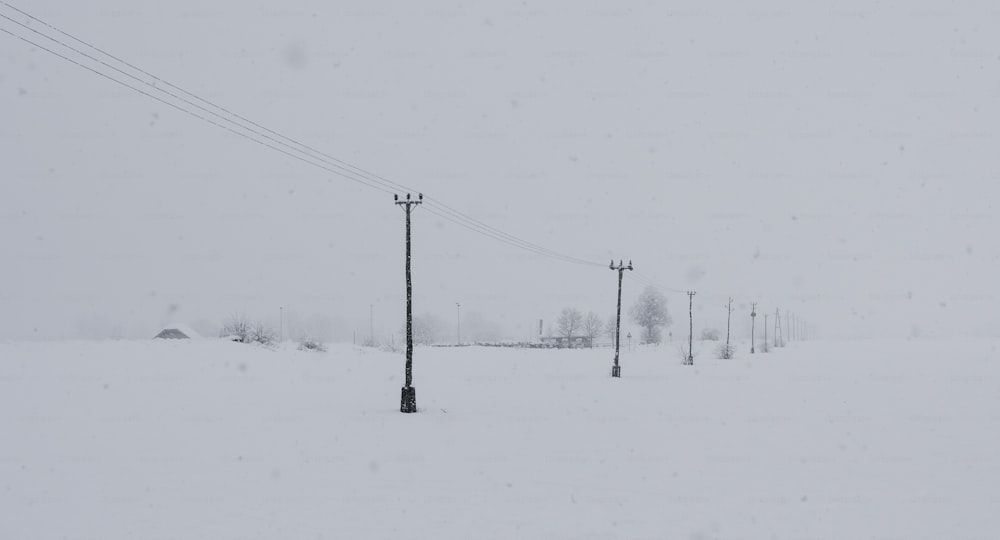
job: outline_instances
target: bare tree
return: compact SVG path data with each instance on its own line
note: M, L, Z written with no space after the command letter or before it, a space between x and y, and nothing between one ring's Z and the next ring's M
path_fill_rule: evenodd
M648 287L641 293L639 298L630 310L630 316L634 322L644 328L644 342L649 343L659 343L661 339L660 328L669 326L672 322L667 310L665 296L653 287Z
M589 338L591 347L593 346L593 342L601 332L603 324L600 317L596 313L591 311L583 318L582 329L584 335Z
M242 314L232 314L225 321L220 332L220 337L226 338L243 343L251 343L252 324L246 316Z
M568 346L572 348L572 339L583 324L583 316L581 312L574 308L564 308L558 318L557 322L559 335L567 338Z
M224 323L219 335L242 343L259 343L263 345L270 345L274 343L277 337L276 332L262 323L257 321L252 321L244 315L240 314L232 314Z
M262 322L257 322L252 327L250 337L251 341L265 345L272 345L276 340L277 336L273 329L266 327Z

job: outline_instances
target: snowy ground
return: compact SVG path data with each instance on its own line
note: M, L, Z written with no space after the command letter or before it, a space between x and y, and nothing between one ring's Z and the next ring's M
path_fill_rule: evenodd
M414 373L420 414L399 414L402 355L335 345L328 353L274 350L212 340L0 344L0 533L1 539L357 539L361 538L798 539L994 539L1000 537L1000 341L799 342L771 354L749 356L742 345L737 360L713 360L706 349L694 367L680 366L676 346L623 354L623 379L608 378L611 354L607 349L579 351L417 348Z

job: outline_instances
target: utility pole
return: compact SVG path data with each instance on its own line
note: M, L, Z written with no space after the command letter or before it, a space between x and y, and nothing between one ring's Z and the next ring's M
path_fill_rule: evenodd
M456 312L457 334L457 342L458 346L461 346L460 318L460 303L456 302Z
M727 314L727 330L726 347L725 351L726 355L726 358L730 358L732 355L732 351L730 347L730 327L731 315L733 311L732 306L733 299L731 297L728 299Z
M628 266L623 265L621 259L616 267L612 258L609 268L618 272L618 286L617 309L615 339L615 352L614 363L612 369L612 378L620 378L619 349L620 351L620 330L621 308L622 284L624 270L633 271L631 259Z
M782 334L782 330L780 314L780 310L776 308L775 317L775 328L774 332L775 336L774 340L775 340L774 344L775 348L784 346L784 339Z
M693 291L688 291L687 294L689 297L689 353L684 365L693 365L694 361L693 356L693 296L697 293Z
M785 311L785 328L788 332L788 338L787 342L792 340L792 311Z
M767 348L768 340L767 334L768 324L768 314L765 313L764 316L765 321L764 322L764 336L762 352L768 352L768 346Z
M755 354L755 324L756 310L755 312L756 303L751 303L752 308L751 315L752 320L751 343L751 354Z
M422 203L422 194L418 194L418 200L412 200L409 192L404 200L399 200L399 195L394 195L396 205L400 206L405 210L406 240L405 271L406 293L406 348L405 385L401 390L401 404L400 411L404 413L417 413L415 389L412 385L412 355L413 351L412 330L412 291L411 268L411 214L414 207Z

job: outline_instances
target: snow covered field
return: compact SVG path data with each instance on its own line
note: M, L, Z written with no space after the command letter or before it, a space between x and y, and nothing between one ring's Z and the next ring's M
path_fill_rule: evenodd
M610 350L416 349L414 378L420 414L398 413L403 355L336 345L327 353L264 349L214 340L187 341L0 343L0 537L4 539L356 539L360 538L799 539L994 539L1000 537L1000 398L997 341L880 341L795 343L770 354L749 355L742 344L736 360L712 360L708 344L694 367L681 366L676 345L622 354L623 379L609 379Z

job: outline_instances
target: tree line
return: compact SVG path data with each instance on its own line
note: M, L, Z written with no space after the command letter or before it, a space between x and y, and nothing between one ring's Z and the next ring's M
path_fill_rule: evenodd
M668 311L666 297L653 287L646 287L628 311L628 317L643 329L641 343L657 344L662 342L663 332L673 322ZM557 335L571 340L576 337L584 337L593 342L602 332L611 339L614 345L617 322L616 316L612 315L605 322L599 315L592 311L585 314L576 308L568 307L562 310L556 322Z

